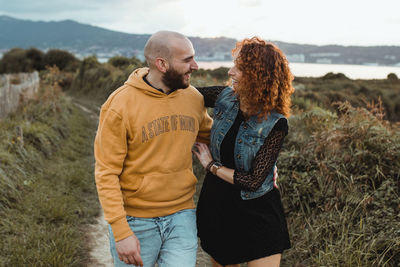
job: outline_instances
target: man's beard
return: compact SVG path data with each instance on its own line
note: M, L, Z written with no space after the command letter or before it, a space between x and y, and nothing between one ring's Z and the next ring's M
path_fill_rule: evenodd
M185 74L181 74L177 72L174 68L171 67L170 69L166 71L162 78L162 82L172 90L169 92L177 91L175 90L187 88L189 86L189 82L185 82L184 77Z

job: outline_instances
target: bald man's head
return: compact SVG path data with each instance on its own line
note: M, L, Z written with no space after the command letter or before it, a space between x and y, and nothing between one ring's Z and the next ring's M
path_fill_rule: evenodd
M159 57L169 60L172 58L174 45L175 45L177 40L185 40L190 42L188 38L181 34L177 32L167 31L160 31L155 33L150 37L145 46L144 51L144 55L148 64L150 68L153 68L155 59Z

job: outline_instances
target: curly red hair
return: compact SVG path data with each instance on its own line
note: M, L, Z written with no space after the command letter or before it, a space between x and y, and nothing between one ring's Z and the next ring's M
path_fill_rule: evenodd
M247 115L251 116L255 115L260 119L264 118L266 119L272 110L282 114L288 118L290 115L291 99L290 97L294 90L292 83L294 77L291 72L285 54L275 45L265 41L257 37L253 37L236 43L236 47L232 51L232 56L236 56L235 63L237 67L242 73L242 77L238 82L238 86L235 86L235 90L241 105L246 111Z

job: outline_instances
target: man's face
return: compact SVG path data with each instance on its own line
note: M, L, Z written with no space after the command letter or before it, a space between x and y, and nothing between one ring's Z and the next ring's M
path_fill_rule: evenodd
M171 47L171 58L169 62L169 68L164 74L162 78L163 83L167 86L173 91L180 89L187 88L190 84L190 76L193 71L198 69L198 66L194 58L194 50L191 42L185 39L177 39Z
M181 73L176 70L173 66L169 66L171 67L166 71L162 77L162 82L171 89L171 92L176 90L179 89L187 88L189 85L190 80L187 80L185 76L191 74L185 73Z

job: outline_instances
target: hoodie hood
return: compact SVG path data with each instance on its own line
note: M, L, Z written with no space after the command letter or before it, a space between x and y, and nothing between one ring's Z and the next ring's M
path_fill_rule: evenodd
M173 97L177 95L182 90L177 90L169 94L168 95L164 93L159 91L146 83L143 78L145 76L149 73L149 68L145 67L146 68L139 68L133 71L126 82L125 81L125 85L131 86L135 88L140 90L147 95L160 98Z

